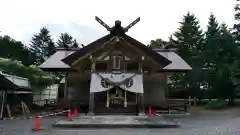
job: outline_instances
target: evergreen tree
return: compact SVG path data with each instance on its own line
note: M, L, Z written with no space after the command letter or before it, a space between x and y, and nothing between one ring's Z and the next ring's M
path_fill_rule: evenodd
M234 18L235 17L236 24L234 24L233 29L234 30L233 34L235 38L237 44L240 45L240 5L239 0L236 0L237 3L234 8L235 12Z
M237 93L240 93L240 61L239 56L240 58L240 52L239 48L240 44L240 5L239 0L236 0L237 3L235 7L234 6L235 14L236 15L234 15L236 23L234 24L233 29L232 36L233 34L234 42L235 46L237 46L235 50L235 55L234 68L232 74L232 80L234 84L236 87L235 91L237 92L234 94L240 95Z
M215 16L212 13L209 18L209 20L206 33L205 34L206 36L204 46L204 53L205 59L204 57L205 62L204 64L204 68L208 68L216 66L214 64L214 62L216 56L214 51L215 51L219 44L220 40L219 41L220 36L219 25L217 21Z
M44 60L50 56L54 53L56 48L52 38L50 34L50 32L46 27L42 27L44 28L41 28L39 33L34 35L33 35L30 46L31 47L31 51L36 54L36 64L38 65L45 61Z
M207 30L206 35L203 52L204 68L205 77L204 77L208 84L208 92L211 96L211 98L216 98L223 99L228 98L231 102L234 97L235 91L235 86L232 79L232 75L235 71L234 70L234 65L237 53L237 47L235 43L234 44L234 39L232 35L226 25L224 24L219 25L215 17L212 13L209 18L209 21Z
M58 47L65 48L71 48L74 43L73 37L67 33L61 33L61 34L57 42Z
M79 48L79 43L77 43L76 38L73 43L72 48Z
M177 48L177 52L193 69L192 71L185 73L176 73L172 76L171 77L174 87L179 88L183 90L189 90L192 96L201 96L200 83L201 85L201 63L202 65L201 57L199 57L199 54L202 50L203 45L202 44L203 40L203 36L202 31L200 28L199 22L196 18L194 14L187 13L183 18L183 21L180 23L181 25L178 31L174 33L174 35L175 39L171 38L170 44L175 44Z
M167 42L162 40L162 39L159 38L155 40L151 40L149 45L147 45L151 48L165 48L165 46L169 43Z
M169 40L170 41L166 44L165 49L172 49L170 48L176 49L176 47L177 49L176 44L172 36L173 35L170 35Z
M220 47L218 48L217 55L217 63L216 63L218 71L221 71L216 73L220 73L219 77L220 83L219 87L221 87L221 93L219 92L217 92L221 95L218 95L222 98L228 98L230 102L234 99L235 95L236 86L233 81L232 78L233 73L234 75L235 69L235 63L238 58L238 48L236 44L235 43L234 38L230 31L227 27L226 24L221 24L220 29L221 38L220 39Z
M219 48L220 38L220 30L219 25L217 21L215 16L212 13L209 18L206 34L205 32L205 36L206 35L204 43L202 59L204 61L203 65L204 73L204 77L207 82L207 89L209 94L209 98L213 98L214 94L216 98L216 92L213 91L217 88L214 88L216 83L217 78L216 73L216 67L217 69L216 62L217 58L216 53L218 46Z
M4 37L0 36L0 57L7 58L9 58L13 60L17 60L21 61L24 65L29 65L33 64L33 62L35 58L33 53L22 43L18 41L16 41L10 37L5 35Z

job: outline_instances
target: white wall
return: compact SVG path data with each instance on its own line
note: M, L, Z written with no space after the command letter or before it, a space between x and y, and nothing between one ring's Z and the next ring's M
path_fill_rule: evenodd
M40 92L34 91L33 89L33 96L34 94L33 100L37 102L34 102L39 105L44 105L45 103L44 99L57 99L58 93L58 86L60 85L55 84L57 85L53 85ZM30 85L28 79L26 78L16 76L7 74L0 72L3 75L8 79L18 86L26 87L30 87Z
M36 104L40 106L43 106L45 104L45 100L48 99L56 99L57 101L58 93L58 85L56 84L57 85L53 85L49 87L44 90L40 91L42 92L34 91L33 95L34 93L34 97L33 98Z

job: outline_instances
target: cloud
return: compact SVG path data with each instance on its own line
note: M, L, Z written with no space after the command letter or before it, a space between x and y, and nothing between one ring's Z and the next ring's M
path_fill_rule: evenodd
M151 39L161 38L167 40L170 34L177 30L179 26L178 22L182 21L182 16L188 12L194 13L201 22L201 26L205 29L207 24L209 15L212 11L216 15L219 22L225 22L231 27L234 22L234 12L233 8L236 3L235 0L167 0L137 0L90 0L0 0L1 6L0 10L1 14L0 28L1 34L5 34L9 35L17 40L21 40L28 45L29 40L33 34L39 31L42 26L48 26L55 38L63 32L68 32L79 40L79 42L85 44L94 40L99 37L104 36L107 32L103 27L94 20L95 15L99 16L104 21L111 26L113 26L115 20L121 20L123 27L127 25L139 16L141 17L141 21L135 26L129 30L128 35L132 36L147 45Z
M80 44L84 44L84 45L88 44L96 39L97 39L107 34L107 32L102 30L94 29L91 27L90 26L73 23L69 23L71 24L48 24L42 25L37 29L33 32L34 31L25 31L25 33L23 37L21 37L22 39L21 41L27 45L29 44L32 36L40 31L40 28L43 27L45 27L49 29L50 33L55 41L58 39L61 33L65 33L66 32L75 38Z

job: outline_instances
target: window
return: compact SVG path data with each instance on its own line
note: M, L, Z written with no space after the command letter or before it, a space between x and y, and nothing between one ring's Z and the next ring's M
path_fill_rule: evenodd
M114 69L117 70L115 69L119 70L120 69L121 61L121 56L113 56L113 69Z

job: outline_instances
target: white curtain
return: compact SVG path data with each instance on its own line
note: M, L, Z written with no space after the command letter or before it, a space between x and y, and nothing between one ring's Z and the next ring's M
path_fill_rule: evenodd
M97 92L106 91L116 86L128 91L136 93L143 93L143 78L142 74L126 73L119 74L101 73L92 73L91 75L90 92Z

